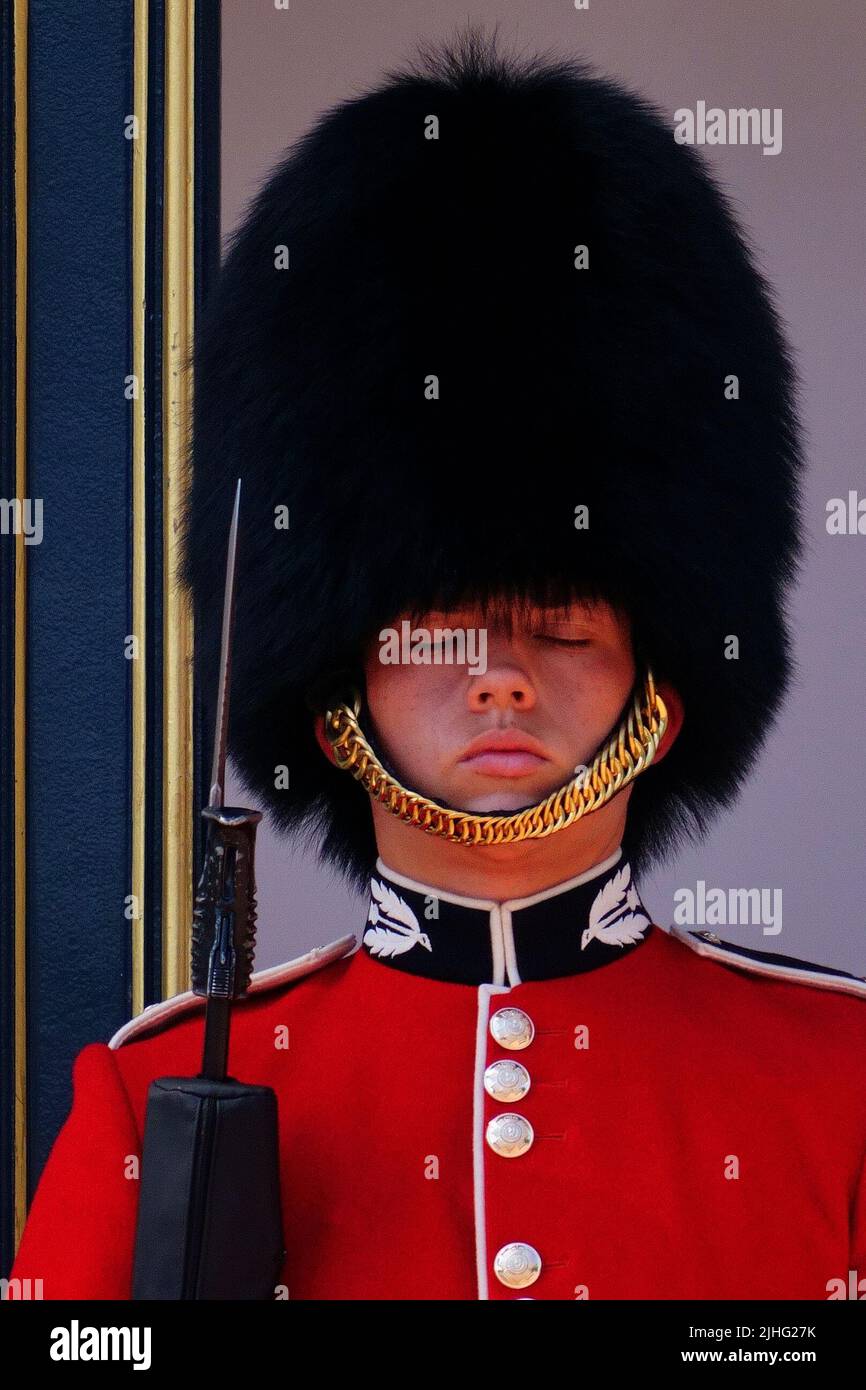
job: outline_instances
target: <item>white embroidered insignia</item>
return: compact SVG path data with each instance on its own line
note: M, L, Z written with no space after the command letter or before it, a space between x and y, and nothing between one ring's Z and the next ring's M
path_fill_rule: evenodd
M372 954L386 957L403 954L419 943L432 953L432 946L427 934L421 931L417 917L407 902L387 885L372 879L371 884L372 901L368 913L368 921L374 925L364 932L363 941Z
M624 946L641 940L646 927L650 925L649 919L639 909L641 905L636 889L628 886L632 867L626 863L602 888L597 895L590 911L589 926L582 932L581 949L585 949L591 940L596 939L608 945Z

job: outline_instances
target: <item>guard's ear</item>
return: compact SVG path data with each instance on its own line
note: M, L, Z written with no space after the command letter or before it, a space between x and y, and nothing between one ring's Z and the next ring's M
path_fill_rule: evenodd
M682 700L676 688L665 680L657 682L656 688L666 707L668 719L667 726L656 753L653 762L657 763L667 755L679 734L684 718L684 708Z
M314 716L314 732L317 743L330 763L335 766L339 766L324 731L326 712L338 700L351 701L353 690L360 685L359 671L351 668L338 668L324 673L308 687L305 693L305 703Z

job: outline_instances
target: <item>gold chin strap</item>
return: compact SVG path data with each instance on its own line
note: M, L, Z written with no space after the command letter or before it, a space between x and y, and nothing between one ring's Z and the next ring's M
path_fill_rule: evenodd
M451 809L405 788L385 770L359 726L361 699L357 690L353 691L353 707L341 702L325 713L325 731L339 766L351 772L367 791L397 817L430 833L458 843L494 845L544 837L567 827L602 806L651 764L667 725L667 709L656 691L651 671L648 667L641 687L636 687L630 706L615 735L599 750L590 766L538 804L510 815L485 815Z

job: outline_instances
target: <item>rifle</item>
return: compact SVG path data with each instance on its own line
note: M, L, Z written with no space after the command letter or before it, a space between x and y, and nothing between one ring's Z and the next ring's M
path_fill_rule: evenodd
M285 1254L279 1183L277 1100L272 1088L245 1084L226 1074L232 1002L247 993L254 957L256 913L254 864L255 834L262 812L223 805L234 606L234 588L241 479L237 482L228 543L217 708L209 803L201 812L207 823L206 853L194 903L192 941L192 991L206 998L202 1069L196 1077L164 1077L151 1081L148 1093L133 1273L133 1300L271 1300Z

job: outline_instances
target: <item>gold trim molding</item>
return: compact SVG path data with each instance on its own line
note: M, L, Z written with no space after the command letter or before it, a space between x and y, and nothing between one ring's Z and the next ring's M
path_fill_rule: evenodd
M179 558L179 527L184 497L184 458L192 412L192 382L187 366L193 339L195 250L194 195L195 124L195 0L167 0L165 16L164 212L163 295L163 710L162 919L163 926L162 981L164 998L189 988L192 885L193 687L193 619L188 598L176 583Z
M146 551L146 397L145 335L148 101L148 0L136 0L134 11L134 112L137 118L138 138L132 142L132 368L139 389L132 403L132 517L132 631L137 639L137 659L131 663L131 890L138 914L131 922L132 1013L137 1016L145 1005L144 966L145 915L149 908L145 893L145 852L147 716L146 705L147 674L146 607L147 560Z

